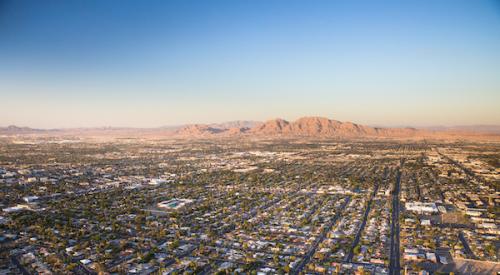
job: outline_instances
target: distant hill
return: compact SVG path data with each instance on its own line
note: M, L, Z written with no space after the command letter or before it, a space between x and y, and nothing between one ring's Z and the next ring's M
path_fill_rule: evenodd
M0 134L5 135L10 135L29 134L33 134L46 132L51 130L37 129L26 127L21 127L13 125L9 125L11 126L4 127L0 127Z
M457 126L442 126L426 127L421 129L425 129L435 131L459 131L468 132L483 133L500 134L500 125L461 125Z
M232 121L220 123L216 123L210 124L209 125L215 128L229 129L232 128L252 128L262 123L263 122L253 121L245 121L240 120L236 121Z
M227 130L228 129L223 128L219 128L208 126L210 125L199 124L195 124L193 125L189 125L182 128L176 131L176 134L184 136L199 136L217 134L221 133Z
M194 124L185 126L178 129L175 132L176 135L185 136L194 136L192 137L201 136L208 136L216 134L235 135L242 134L248 132L252 128L263 123L259 122L253 121L231 121L223 123L203 124Z

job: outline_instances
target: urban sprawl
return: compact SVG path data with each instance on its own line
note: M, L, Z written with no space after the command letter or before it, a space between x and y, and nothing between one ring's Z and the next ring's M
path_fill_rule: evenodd
M450 274L495 274L499 273L500 199L500 145L496 143L455 142L434 141L291 139L224 138L201 140L159 140L117 139L112 141L42 138L0 138L0 274Z

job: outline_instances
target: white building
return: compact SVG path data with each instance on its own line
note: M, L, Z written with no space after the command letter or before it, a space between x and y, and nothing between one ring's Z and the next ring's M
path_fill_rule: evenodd
M16 212L24 210L31 210L31 208L27 205L21 204L19 204L16 206L5 208L3 210L4 212L9 213Z
M406 210L421 213L437 213L438 211L438 209L435 203L412 202L411 202L407 202L405 205Z
M25 196L27 197L23 197L23 199L26 203L30 203L34 202L40 198L37 196Z
M152 180L148 183L151 185L158 185L168 182L165 179L157 178L153 179L150 179Z

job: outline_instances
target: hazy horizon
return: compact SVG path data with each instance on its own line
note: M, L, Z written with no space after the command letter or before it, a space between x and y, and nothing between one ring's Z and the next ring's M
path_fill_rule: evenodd
M176 124L169 124L145 127L139 126L131 126L123 125L119 126L113 125L104 125L64 127L33 127L29 125L18 125L14 124L4 125L0 124L0 128L15 127L23 128L24 127L43 130L58 130L81 129L118 128L143 129L150 129L169 128L184 127L188 125L205 124L211 125L212 124L221 124L235 122L244 122L264 123L267 121L275 119L283 119L292 122L299 118L308 117L319 117L314 115L312 116L304 116L293 119L287 119L282 117L278 117L265 120L229 120L206 122L188 122ZM475 127L484 127L488 128L491 127L495 128L500 127L500 124L486 124L440 125L413 125L395 124L391 125L371 124L363 124L364 126L387 128L404 128L408 127L422 129L440 130L441 128L445 129ZM350 122L358 124L362 124L354 121L344 120L340 122ZM329 119L338 120L334 118L324 117Z
M500 125L500 5L494 1L380 1L199 1L81 1L0 1L0 70L0 126L16 125L37 128L120 127L137 127L146 128L195 123L216 123L238 120L262 121L277 118L292 120L304 116L320 116L367 125L420 127L468 125Z

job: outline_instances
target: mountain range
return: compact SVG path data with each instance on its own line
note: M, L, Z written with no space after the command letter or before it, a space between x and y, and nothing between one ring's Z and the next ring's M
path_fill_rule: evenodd
M201 136L224 135L233 135L238 134L262 136L279 136L336 137L393 136L412 136L420 131L413 128L385 128L373 127L357 124L350 122L343 122L321 117L303 117L291 122L283 119L275 119L242 127L219 127L212 125L201 124L189 125L178 130L176 134L182 136Z
M138 137L145 136L189 138L202 138L244 136L267 137L315 137L334 138L338 137L351 138L365 137L384 138L410 138L414 137L433 138L443 138L450 137L455 138L484 136L498 138L500 134L498 126L474 126L427 128L395 127L374 127L348 122L344 122L322 117L303 117L293 121L289 121L279 118L263 122L253 121L233 121L224 123L202 124L195 124L154 128L116 128L112 127L96 128L50 129L35 129L27 127L10 126L6 127L0 127L0 134L5 136L20 135L71 136L101 136Z

